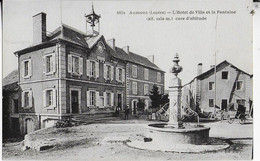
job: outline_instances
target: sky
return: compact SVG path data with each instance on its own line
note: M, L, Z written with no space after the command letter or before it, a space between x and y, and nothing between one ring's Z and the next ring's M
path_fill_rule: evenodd
M192 1L186 0L160 1L75 1L63 0L62 2L58 0L53 1L47 0L9 0L4 2L3 15L3 78L12 71L17 68L17 58L13 54L15 51L23 49L32 45L32 16L44 11L47 15L47 31L51 32L58 28L61 22L84 32L86 30L84 13L90 13L92 2L93 2L96 13L101 15L100 26L100 33L107 39L115 38L117 47L130 46L130 51L138 54L144 56L154 55L156 65L166 72L165 77L166 90L169 85L168 81L172 75L169 71L173 64L172 60L175 54L178 53L180 60L179 64L183 67L183 71L179 75L184 85L196 76L198 63L203 63L203 71L207 71L211 65L215 65L215 59L214 54L217 53L216 60L217 64L225 60L253 75L253 18L250 13L252 6L250 0L196 0ZM165 11L170 12L177 11L191 11L195 10L212 11L220 10L223 11L228 10L236 11L236 14L228 14L176 15L170 14L164 15L152 14L154 15L134 14L129 14L130 11ZM206 17L208 20L175 21L177 20L163 21L148 21L147 18L152 17L156 18L163 17L171 17L174 19L177 17L186 17L189 16ZM126 14L117 14L117 11L124 11Z

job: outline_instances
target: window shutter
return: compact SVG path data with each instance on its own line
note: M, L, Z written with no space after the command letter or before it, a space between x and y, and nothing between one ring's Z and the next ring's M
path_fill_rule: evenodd
M114 93L111 93L111 106L114 106Z
M24 61L22 61L21 66L21 75L23 79L24 77Z
M99 99L99 91L96 91L96 106L100 106Z
M29 59L28 68L29 72L28 70L29 75L27 76L31 77L32 75L32 61L33 60Z
M111 80L115 79L114 78L114 68L115 67L111 66Z
M96 71L96 78L100 77L99 76L99 62L96 61L95 63Z
M107 97L106 99L107 95L106 97L106 92L103 92L104 102L104 106L107 106Z
M87 102L87 106L90 106L90 91L87 91L86 94L87 100L86 98Z
M79 59L79 74L82 75L83 73L83 58L81 56Z
M43 90L43 107L46 107L46 90Z
M68 56L68 73L72 73L72 55L70 53Z
M53 55L52 53L52 57L53 71L51 72L55 73L56 71L56 59L55 55L56 57L55 52Z
M122 69L122 82L125 82L125 71L126 70Z
M119 70L117 66L116 69L116 80L119 81Z
M107 77L107 67L105 63L104 65L104 78L106 81Z
M46 74L46 56L43 56L43 74Z
M32 107L32 90L30 90L29 93L29 107Z
M90 61L88 60L86 60L87 68L86 72L87 70L87 76L90 76Z
M53 107L56 107L56 99L57 101L56 94L56 89L53 89Z
M24 106L24 92L22 92L22 99L21 97L22 104L21 102L23 108Z

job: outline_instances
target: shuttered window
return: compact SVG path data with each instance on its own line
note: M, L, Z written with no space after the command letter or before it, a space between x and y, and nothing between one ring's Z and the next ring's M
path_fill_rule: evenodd
M53 52L52 54L44 55L43 58L43 73L46 75L52 74L54 73L56 69L55 55Z
M159 72L157 72L157 82L161 82L161 73Z
M144 95L149 95L149 85L148 84L144 84Z
M68 57L68 72L74 75L82 75L83 73L83 58L77 55L71 54L69 54Z
M149 71L146 67L144 70L144 79L147 80L149 79Z
M137 78L137 65L132 65L132 77Z
M55 88L48 88L50 89L45 89L43 92L43 107L48 108L52 108L56 107L56 92Z
M132 82L132 94L137 94L137 82Z
M28 107L32 107L32 91L30 90L26 90L28 91L23 91L22 94L22 102L21 100L22 104L22 107L26 107L24 108Z
M30 78L32 75L32 63L31 59L26 59L28 60L24 60L22 63L22 68L21 66L22 72L21 70L22 74L22 77L25 78Z

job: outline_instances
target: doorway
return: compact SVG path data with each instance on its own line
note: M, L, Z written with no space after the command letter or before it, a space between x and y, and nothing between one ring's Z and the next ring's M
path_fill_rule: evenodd
M137 112L137 102L138 104L137 100L133 100L132 103L132 114L134 114L134 116Z
M28 118L27 120L26 118L26 134L30 133L34 131L34 121L32 119Z
M221 110L227 110L227 99L222 99L221 106Z
M75 114L79 113L79 97L78 99L79 95L78 91L74 90L72 90L71 93L71 103L72 113Z
M122 108L122 94L118 94L118 107Z

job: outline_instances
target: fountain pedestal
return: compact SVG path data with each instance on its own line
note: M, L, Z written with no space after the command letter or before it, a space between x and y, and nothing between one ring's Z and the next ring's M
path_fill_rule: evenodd
M202 126L198 127L197 125L187 126L183 126L181 119L182 114L181 111L182 102L181 104L182 90L182 85L181 80L182 79L178 78L178 74L182 71L182 67L178 64L180 60L178 54L176 54L173 60L174 66L170 69L173 74L173 76L171 80L170 79L169 94L169 101L170 99L169 108L169 120L167 124L150 124L149 127L149 137L151 137L155 143L170 144L203 144L208 142L210 128L204 127Z

